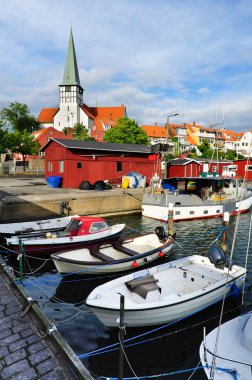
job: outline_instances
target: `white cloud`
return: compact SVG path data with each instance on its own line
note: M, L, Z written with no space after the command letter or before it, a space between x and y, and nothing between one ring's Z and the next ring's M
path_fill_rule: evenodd
M0 22L1 27L0 44L0 62L1 84L0 109L13 101L19 101L27 104L36 116L42 107L58 106L58 84L62 81L70 28L72 24L81 82L85 90L85 101L90 105L117 105L122 103L126 105L129 117L136 119L140 124L165 123L167 114L177 112L182 116L176 118L176 122L194 122L208 125L210 118L211 110L221 107L225 109L225 127L237 130L251 130L252 58L250 53L252 49L252 2L248 0L241 0L237 2L226 0L219 1L179 0L175 2L159 0L74 0L70 3L66 0L22 0L24 1L10 0L1 5Z

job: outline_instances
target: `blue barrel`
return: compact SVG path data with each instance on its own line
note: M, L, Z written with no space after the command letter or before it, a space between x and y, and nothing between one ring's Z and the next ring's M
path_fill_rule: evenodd
M51 177L47 177L46 180L48 186L53 188L57 188L61 187L62 183L62 177L60 176L49 176Z

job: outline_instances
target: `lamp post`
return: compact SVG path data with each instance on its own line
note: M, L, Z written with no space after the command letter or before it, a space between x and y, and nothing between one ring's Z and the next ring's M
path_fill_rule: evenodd
M177 113L175 113L167 116L166 131L166 145L168 145L168 134L169 124L169 120L172 116L173 117L180 115ZM164 176L166 179L167 175L167 163L165 160L165 171ZM167 151L168 153L168 148Z
M176 113L173 113L175 114L172 114L168 116L167 116L166 131L166 144L168 144L168 136L169 122L170 117L178 116L180 114Z

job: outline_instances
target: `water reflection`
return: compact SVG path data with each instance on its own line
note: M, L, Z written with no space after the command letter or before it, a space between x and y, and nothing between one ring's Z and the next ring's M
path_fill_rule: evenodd
M82 278L70 276L62 277L51 271L47 272L28 277L26 284L27 290L33 298L37 299L50 320L54 320L58 329L73 349L78 355L87 353L115 344L108 353L100 353L82 360L94 373L100 376L118 376L118 329L107 328L99 321L85 305L85 299L94 287L113 278L113 276L97 278ZM219 321L220 305L219 303L188 319L139 338L125 343L125 349L130 363L138 376L145 376L157 374L174 372L196 367L199 361L198 349L202 340L203 326L207 325L207 332L216 327ZM209 247L220 233L223 221L219 218L187 222L179 222L174 224L174 229L176 233L177 243L174 249L174 259L194 254L208 255ZM237 235L234 247L233 263L244 267L247 250L249 250L248 271L248 278L252 279L252 270L251 245L248 249L250 213L240 215ZM164 224L138 215L106 219L110 224L119 223L126 223L128 227L128 234L136 234L140 231L147 232L153 231L157 225ZM240 299L228 299L225 306L224 321L232 318L238 314ZM227 252L230 253L237 219L231 217L227 238ZM126 340L156 329L127 329ZM252 293L247 282L245 296L245 305L247 309L252 310ZM190 372L183 372L175 375L161 377L171 379L188 379ZM192 379L205 379L203 370L197 370ZM124 376L132 376L134 375L125 361Z

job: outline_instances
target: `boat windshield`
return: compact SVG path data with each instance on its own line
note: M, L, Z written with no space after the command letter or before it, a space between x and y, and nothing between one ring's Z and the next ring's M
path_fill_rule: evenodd
M105 221L101 221L99 222L93 222L89 230L90 233L92 233L105 230L109 228L106 222Z
M82 224L82 222L78 220L73 219L73 221L72 219L66 228L65 228L64 232L70 232L74 230L78 231L80 228Z

